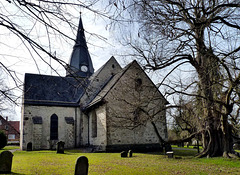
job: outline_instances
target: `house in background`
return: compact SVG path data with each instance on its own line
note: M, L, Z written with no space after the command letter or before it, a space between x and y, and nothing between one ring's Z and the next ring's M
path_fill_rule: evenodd
M20 121L8 121L8 117L7 117L4 119L0 114L0 130L2 130L6 135L8 139L8 144L19 144L20 142L20 131L19 129L20 125Z
M57 142L61 141L65 142L64 148L86 147L90 147L97 151L121 151L127 149L131 149L134 151L154 151L162 149L162 145L158 135L167 141L167 132L165 106L168 102L166 100L138 63L134 61L125 67L123 69L113 56L98 70L94 72L92 61L88 50L81 18L80 17L77 36L66 72L66 77L34 74L25 74L21 124L22 125L20 146L22 150L54 149Z

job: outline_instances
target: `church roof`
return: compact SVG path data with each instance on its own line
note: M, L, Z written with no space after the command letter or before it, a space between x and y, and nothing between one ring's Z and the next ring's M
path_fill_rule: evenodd
M111 76L111 80L110 78L109 81L105 83L105 86L101 89L102 90L97 93L99 94L96 94L95 98L91 100L88 104L85 105L83 109L87 109L92 106L102 101L107 94L116 83L122 76L126 71L132 64L133 62L129 64L117 74L112 77Z
M90 82L88 87L87 88L85 93L81 100L81 105L83 108L89 104L103 89L112 79L117 73L121 72L122 68L121 67L114 57L112 56L107 62L92 75L89 79Z
M94 73L94 70L92 62L88 49L85 37L84 30L81 17L80 16L78 30L77 35L73 49L70 59L69 63L69 67L67 69L67 73L66 71L67 76L89 77Z
M79 101L82 96L83 95L87 85L88 85L88 80L84 79L76 79L72 77L67 77L51 76L47 75L29 74L25 74L24 95L24 104L39 105L73 106L79 106Z
M81 109L86 110L89 108L90 108L96 104L100 102L102 102L105 97L111 90L114 86L126 72L130 67L134 65L137 66L145 73L142 69L140 65L138 64L136 60L135 60L129 64L117 74L112 76L109 80L105 82L104 86L102 87L101 91L98 91L94 98L90 101ZM158 91L159 93L165 101L165 104L167 104L169 103L164 97L158 89ZM157 88L156 86L148 76L146 75L152 84Z

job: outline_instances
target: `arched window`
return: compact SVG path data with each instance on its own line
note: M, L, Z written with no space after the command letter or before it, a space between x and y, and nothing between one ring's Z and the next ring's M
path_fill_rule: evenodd
M58 140L58 116L55 114L54 113L51 117L50 126L50 140Z

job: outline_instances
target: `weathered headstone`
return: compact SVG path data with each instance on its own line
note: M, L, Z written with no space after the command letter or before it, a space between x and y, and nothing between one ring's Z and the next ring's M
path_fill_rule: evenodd
M166 153L168 157L169 158L173 158L174 156L174 155L173 151L168 151L170 152L166 152Z
M89 168L88 158L84 156L82 156L78 158L75 165L75 175L87 175L88 173L88 166Z
M57 153L65 154L64 153L64 146L65 142L61 141L57 142Z
M128 156L128 152L126 151L122 151L121 153L121 157L127 157Z
M131 149L130 151L129 149L128 153L129 157L132 157L133 154Z
M12 160L13 154L9 151L3 151L0 155L0 174L5 173L9 173L11 172L12 164Z

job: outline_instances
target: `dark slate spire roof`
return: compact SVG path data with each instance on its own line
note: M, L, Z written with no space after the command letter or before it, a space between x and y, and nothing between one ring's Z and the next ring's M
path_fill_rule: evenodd
M92 62L88 49L85 37L84 30L82 22L81 15L80 17L78 31L75 43L71 56L69 64L69 66L67 69L66 76L88 77L90 77L94 72L94 70Z

